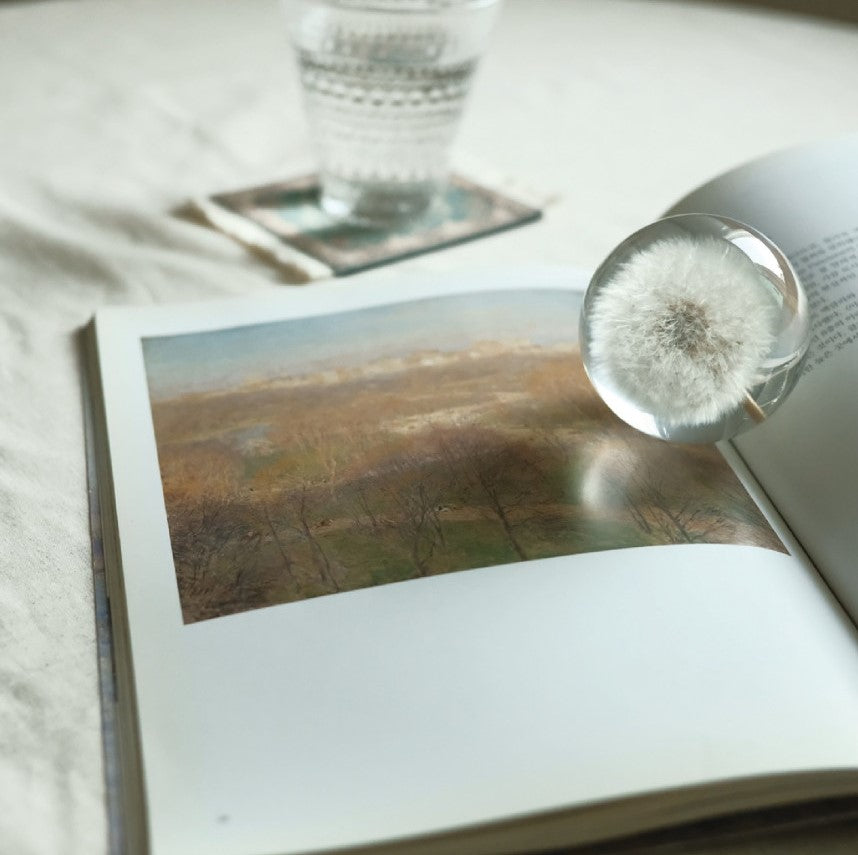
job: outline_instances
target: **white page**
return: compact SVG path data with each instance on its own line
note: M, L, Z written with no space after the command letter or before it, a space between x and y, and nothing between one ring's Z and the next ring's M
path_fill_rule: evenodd
M858 135L776 155L738 169L707 184L678 203L670 213L697 212L719 213L742 221L770 236L791 259L808 291L814 337L809 355L812 369L801 381L786 404L766 423L734 441L736 447L854 619L858 619L858 384L858 191Z
M858 658L853 634L814 574L793 557L765 549L735 546L671 546L588 554L468 571L335 595L184 625L179 607L139 338L317 313L461 289L456 279L374 287L370 278L351 281L200 307L194 315L170 306L134 310L106 309L98 320L105 399L122 403L107 410L136 684L153 853L305 852L435 830L696 782L801 770L858 768ZM465 283L471 288L580 286L580 276L528 273Z

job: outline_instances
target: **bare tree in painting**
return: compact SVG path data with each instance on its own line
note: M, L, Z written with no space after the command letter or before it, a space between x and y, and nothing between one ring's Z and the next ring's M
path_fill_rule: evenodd
M427 462L416 454L401 454L391 462L383 490L387 504L392 511L386 522L387 527L405 547L418 576L429 576L432 571L430 562L438 547L444 545L444 535L438 510L444 491L444 484L439 481L438 474Z
M382 538L390 545L406 554L416 576L427 576L433 573L432 560L438 550L446 545L439 509L448 486L447 472L432 455L410 449L407 444L402 444L386 459L375 461L375 466L351 485L352 528L377 539Z
M294 587L298 586L296 575L295 560L285 538L281 535L281 531L274 517L271 500L267 497L262 497L257 503L258 511L264 523L265 529L282 561L283 572L289 583Z
M661 543L696 543L721 541L730 523L713 496L709 481L711 466L718 472L724 464L710 459L715 453L712 449L695 450L676 445L667 445L645 437L630 436L623 438L615 436L611 442L614 452L608 478L612 491L633 522L648 538Z
M214 560L237 533L238 529L229 513L230 503L222 498L204 495L194 500L187 496L180 500L174 500L169 510L169 522L174 563L178 575L189 582L196 583L204 580Z
M632 517L645 532L658 535L660 541L668 543L689 543L710 542L724 526L724 519L712 505L701 505L699 496L682 496L671 490L664 480L651 473L636 473L632 480L633 495L627 496L626 505Z
M299 591L303 588L305 577L302 571L300 553L305 551L304 560L308 557L319 583L325 591L336 592L342 589L332 561L316 532L319 521L325 518L325 505L334 502L338 467L340 463L337 442L320 429L312 429L305 425L282 441L291 452L258 471L254 477L255 489L260 496L260 510L271 538L283 563L285 574ZM304 550L298 549L297 543L303 544Z
M332 563L314 529L320 515L315 508L313 490L307 482L302 480L298 487L285 493L283 497L284 503L290 513L292 527L308 546L312 561L322 583L328 590L336 592L341 590L341 586L334 573Z
M521 523L527 522L538 500L539 469L531 448L525 441L510 438L490 429L471 426L463 429L436 431L434 438L450 470L463 485L469 501L480 507L500 524L506 540L519 559L526 561L529 557L517 534Z
M174 502L169 515L173 556L182 609L186 620L199 620L262 604L266 598L267 581L260 576L260 549L262 534L250 521L243 503L236 497L201 496L195 502L187 498L182 502Z
M374 507L369 493L370 487L366 478L360 478L351 488L354 509L352 515L353 525L356 530L367 529L371 535L377 535L382 529L384 521L378 514Z

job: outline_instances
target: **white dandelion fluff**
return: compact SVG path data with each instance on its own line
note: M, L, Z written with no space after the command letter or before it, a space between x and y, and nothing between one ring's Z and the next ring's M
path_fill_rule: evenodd
M711 424L748 401L748 390L761 380L761 369L775 339L776 309L771 297L759 285L759 275L751 259L727 241L713 237L682 237L665 238L633 254L596 292L589 312L591 360L595 368L609 377L616 390L636 401L667 426Z

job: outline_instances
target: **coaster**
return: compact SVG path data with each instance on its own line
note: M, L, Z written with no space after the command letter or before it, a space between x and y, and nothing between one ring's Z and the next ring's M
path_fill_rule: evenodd
M193 205L211 225L243 243L263 252L279 265L300 272L306 280L347 275L423 253L443 248L537 220L541 215L541 208L516 199L456 173L452 175L446 189L422 216L392 230L346 223L332 219L318 205L319 185L317 175L307 175L289 180L194 200Z

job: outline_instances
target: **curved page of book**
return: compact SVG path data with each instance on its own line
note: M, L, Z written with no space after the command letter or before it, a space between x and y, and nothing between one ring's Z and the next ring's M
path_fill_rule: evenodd
M806 372L775 418L735 441L735 446L854 620L858 615L858 532L854 523L858 517L858 397L855 393L855 379L858 368L858 193L858 135L782 152L739 168L696 190L674 206L670 213L713 212L748 223L772 238L786 253L806 288L811 316L811 340Z
M729 807L742 807L820 792L858 787L858 652L853 631L812 569L772 540L751 504L704 527L689 516L680 536L658 543L654 499L616 502L613 468L635 444L604 425L582 438L570 422L561 436L581 441L569 463L582 497L602 512L588 523L582 503L560 510L556 499L540 499L538 538L534 513L510 504L498 511L471 481L458 488L458 506L430 502L414 517L409 510L435 483L427 476L392 493L367 487L399 469L379 462L373 436L353 428L348 370L329 379L338 404L328 428L352 432L355 452L343 459L304 424L300 408L282 410L283 430L263 432L252 418L233 424L235 408L194 427L193 454L220 454L209 478L237 477L278 499L282 521L266 518L263 500L242 492L259 525L224 535L221 543L248 545L232 552L232 590L249 591L239 563L257 543L287 592L315 572L319 593L256 608L221 600L207 612L179 570L205 578L205 538L196 540L197 566L183 555L178 508L204 473L198 457L188 456L181 489L164 486L174 464L168 414L150 400L152 377L194 335L294 320L294 344L328 316L339 318L338 334L308 342L309 372L327 376L325 360L347 341L354 311L411 312L409 334L420 371L443 371L463 384L466 365L490 366L491 343L485 341L463 362L431 352L432 300L468 293L468 299L521 314L531 292L569 301L572 342L580 274L540 271L402 281L392 290L390 276L188 306L106 310L97 316L96 330L114 499L118 566L108 567L113 606L127 617L128 660L118 663L119 676L133 674L150 852L160 855L317 852L425 838L426 850L403 842L397 851L498 851L480 834L431 843L431 837L521 818L522 845L590 838ZM433 418L434 462L459 461L458 476L482 453L453 454L454 427L486 409L464 398ZM498 558L459 572L435 571L490 529ZM491 392L507 413L492 429L507 432L503 449L514 448L512 413L532 426L535 410L513 394ZM349 479L352 518L300 513ZM330 593L323 583L345 588L347 535L350 556L372 549L376 565L356 588ZM389 411L386 440L414 453L430 440L408 445L416 429L413 414ZM192 382L226 372L231 346L222 338ZM380 389L399 364L377 360L360 377L359 389ZM534 344L517 340L502 355L507 371L534 358ZM561 482L557 475L530 480L519 456L509 461L531 493ZM553 839L533 817L568 809L570 820ZM219 398L203 386L185 388L202 414ZM565 537L590 531L590 551L569 555ZM748 538L724 543L716 536L728 516ZM554 382L531 366L528 375L535 396ZM315 479L293 479L313 447ZM537 432L541 448L566 449L556 433ZM287 388L309 394L305 374L293 369ZM227 455L223 431L226 422L243 456ZM365 346L377 348L391 327L380 325ZM282 452L288 437L300 434L302 451ZM645 813L626 808L648 793L652 798ZM410 394L422 398L440 393L417 382ZM605 803L598 828L583 817ZM276 381L254 375L256 393ZM410 566L407 580L388 578L401 566ZM561 352L543 343L540 358ZM494 434L482 424L483 449ZM273 487L259 472L283 478ZM145 342L171 340L160 351Z

